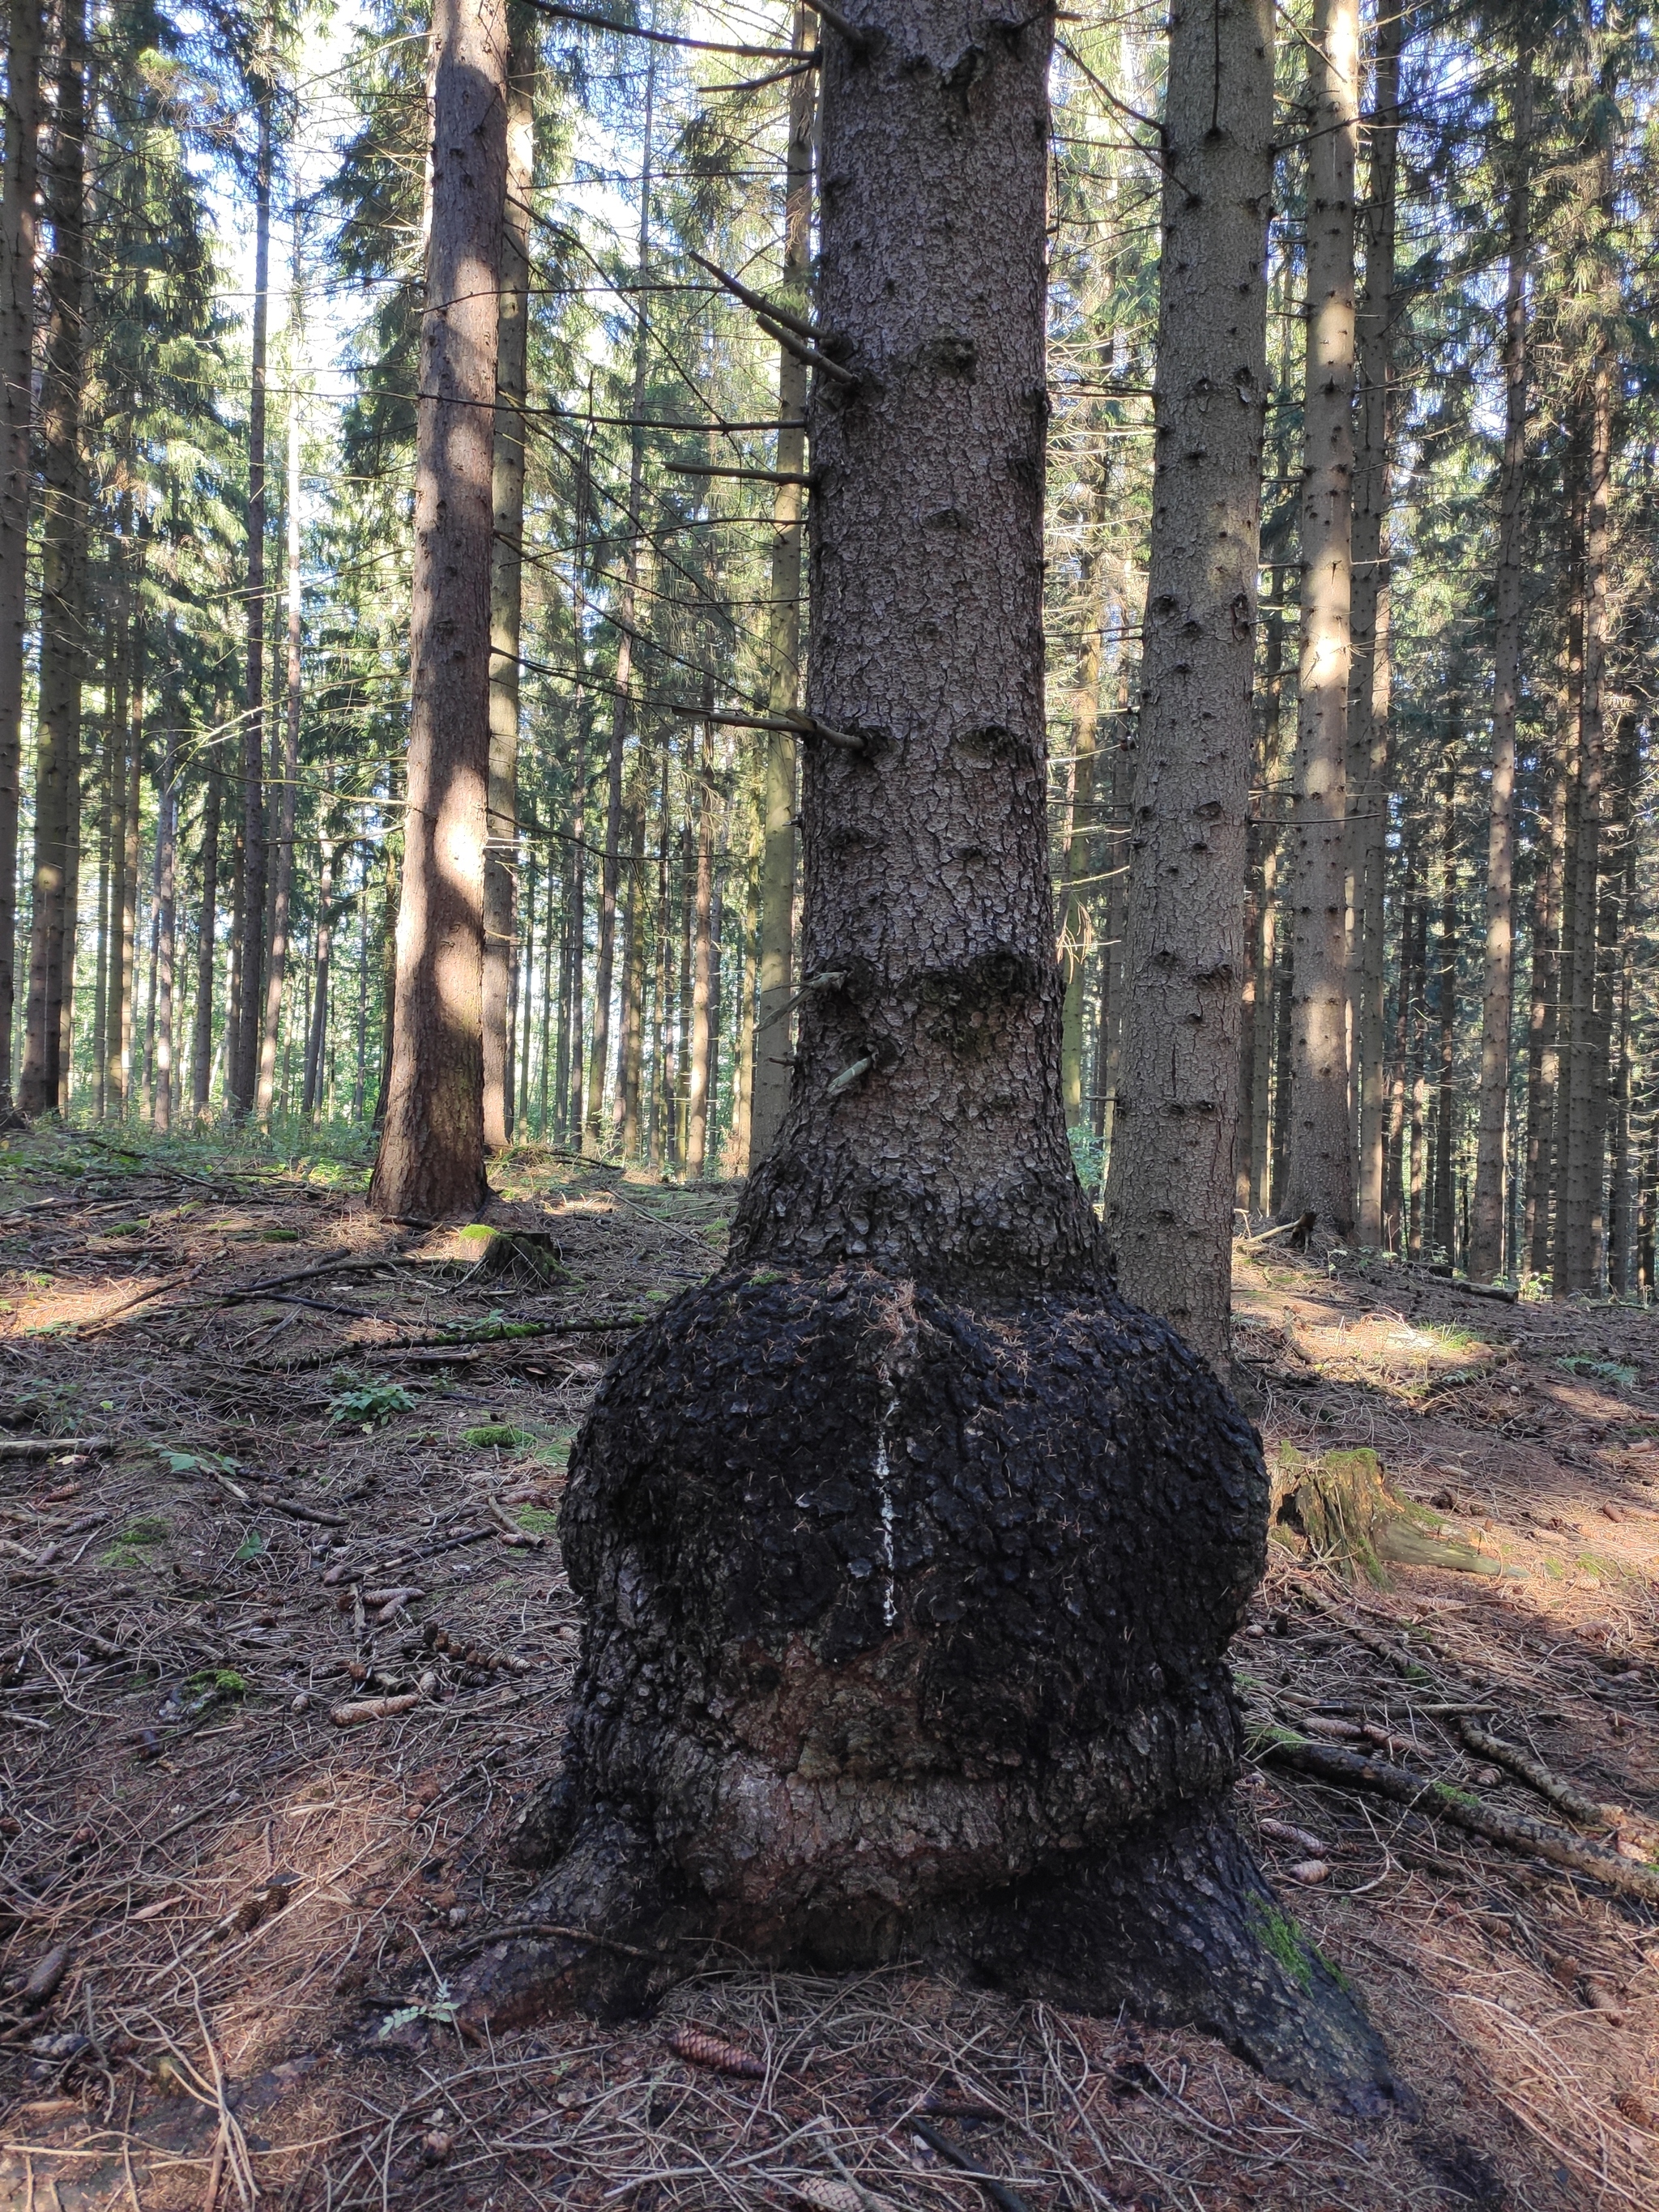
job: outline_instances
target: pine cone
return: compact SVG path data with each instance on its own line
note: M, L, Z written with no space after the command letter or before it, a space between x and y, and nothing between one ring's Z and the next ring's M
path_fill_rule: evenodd
M668 2039L669 2047L680 2057L705 2068L748 2078L764 2079L766 2069L763 2062L730 2043L706 2031L689 2027L676 2027Z

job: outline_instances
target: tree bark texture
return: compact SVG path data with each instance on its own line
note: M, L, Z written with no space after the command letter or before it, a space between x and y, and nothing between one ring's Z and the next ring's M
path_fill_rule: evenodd
M776 729L766 732L762 794L763 833L760 883L759 993L744 1165L755 1164L773 1149L789 1104L793 1067L787 1009L793 991L797 851L795 830L798 744L792 733ZM769 714L792 716L799 709L804 485L780 480L774 491L769 618ZM816 72L808 69L792 80L787 153L782 288L785 305L799 315L806 313L811 248L811 144L816 106ZM807 367L789 347L779 347L776 466L781 477L804 472ZM802 52L811 45L817 21L805 5L796 6L793 44Z
M32 387L43 15L42 0L9 0L7 23L3 199L0 199L0 1115L11 1107L11 1054L16 968L16 886L27 613L27 576L31 487Z
M1437 978L1438 1073L1431 1204L1432 1236L1446 1259L1453 1259L1456 1241L1454 1207L1453 1141L1457 1107L1455 1051L1456 1043L1459 913L1457 890L1457 829L1456 797L1461 726L1455 720L1447 735L1445 761L1442 781L1441 891Z
M1295 1000L1287 1212L1311 1211L1344 1237L1353 1230L1352 1146L1350 1131L1346 929L1346 750L1350 667L1355 366L1354 197L1358 76L1358 0L1316 0L1310 40L1312 90L1307 158L1307 347L1301 523L1302 607L1298 731L1291 818Z
M198 913L197 972L192 1046L191 1097L193 1115L198 1121L206 1119L209 1109L213 1047L214 986L223 775L216 744L209 751L201 836L201 884Z
M410 653L412 693L391 1075L369 1203L382 1214L437 1219L474 1210L483 1196L482 1038L483 880L489 752L489 596L497 292L506 172L507 42L505 0L439 0L434 16L433 205L420 358Z
M981 0L869 0L857 45L836 32L824 53L821 322L851 378L815 389L810 713L863 750L808 742L804 783L804 973L839 978L807 995L793 1095L780 1140L749 1180L726 1267L635 1336L605 1381L574 1453L561 1528L568 1572L586 1606L580 1680L561 1781L526 1819L523 1848L558 1856L534 1911L647 1953L564 1940L484 1954L459 1993L464 2017L507 2019L562 2001L634 2004L695 1966L702 1937L770 1958L846 1966L929 1950L1018 1990L1212 2022L1276 2071L1376 2100L1389 2080L1380 2046L1340 1990L1297 1987L1266 1945L1265 1894L1219 1810L1240 1747L1224 1650L1265 1557L1266 1477L1254 1436L1199 1356L1110 1290L1094 1216L1072 1170L1058 1080L1060 998L1047 871L1042 611L1048 18L1012 24Z
M173 1071L177 946L178 786L177 735L170 720L165 743L157 791L156 917L153 984L156 1009L155 1042L155 1078L152 1120L159 1133L171 1130L176 1087Z
M1273 167L1273 19L1268 0L1227 0L1216 11L1182 0L1172 15L1164 157L1153 504L1142 659L1142 700L1133 785L1123 1037L1104 1221L1121 1288L1218 1364L1229 1355L1235 1140L1238 1108L1245 828L1253 750L1252 709L1261 472L1267 392L1265 249Z
M507 173L502 234L492 494L494 524L490 597L491 625L489 812L484 878L483 1062L484 1145L492 1152L507 1146L513 1128L513 1076L507 1015L514 957L522 546L523 538L530 219L534 162L534 94L540 35L537 20L526 7L511 5Z
M61 1048L66 971L73 967L75 920L69 908L72 840L78 838L82 695L86 650L86 476L81 452L81 411L85 368L86 17L84 0L69 0L62 12L52 151L46 183L52 246L46 276L48 319L40 411L42 471L40 634L31 937L23 1055L17 1088L17 1109L28 1116L60 1109L66 1075Z
M258 87L255 194L255 256L248 451L246 689L243 723L242 868L236 919L240 981L235 1030L228 1061L227 1100L234 1115L245 1117L255 1109L262 1033L264 923L268 857L264 777L265 710L266 400L270 242L273 161L271 88L267 80Z
M1358 1127L1355 1233L1363 1249L1382 1245L1384 1127L1386 1112L1384 926L1390 744L1391 664L1389 647L1390 573L1388 542L1400 74L1407 17L1397 7L1378 10L1367 194L1362 218L1365 270L1355 320L1359 378L1359 438L1353 526L1352 651L1349 704L1347 808L1354 830L1349 863L1354 897L1350 997L1358 1049Z
M1079 595L1085 629L1073 697L1071 735L1073 757L1067 777L1066 816L1060 871L1060 955L1062 977L1062 1097L1068 1128L1084 1125L1083 1079L1085 989L1089 967L1091 899L1083 896L1083 885L1093 874L1091 856L1095 853L1097 745L1105 631L1105 602L1096 581L1097 547L1091 541L1080 558ZM1089 532L1092 542L1105 518L1107 477L1103 466L1097 475L1091 503L1095 528Z
M696 833L690 1050L685 1171L690 1180L702 1177L706 1164L713 1065L713 918L716 798L712 772L713 726L705 726L702 733Z
M286 648L284 738L276 815L270 937L265 962L264 1000L256 1103L259 1123L267 1127L273 1109L278 1039L290 950L303 674L303 600L301 565L302 419L299 387L303 314L296 234L296 258L290 327L292 353L287 433L286 531Z
M1530 49L1524 46L1516 63L1514 88L1504 355L1506 416L1500 471L1489 827L1478 1144L1468 1269L1476 1280L1488 1281L1503 1267L1506 1152L1514 988L1515 781L1521 670L1524 515L1522 509L1527 423L1527 277L1529 251L1530 143L1533 106L1533 66Z

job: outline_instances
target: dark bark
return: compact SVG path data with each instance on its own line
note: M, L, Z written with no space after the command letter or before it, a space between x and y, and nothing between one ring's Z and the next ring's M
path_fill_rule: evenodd
M270 241L273 159L271 112L274 93L264 73L256 82L258 142L255 173L255 255L248 451L248 498L246 531L246 688L243 726L242 862L235 921L239 966L236 1021L227 1065L227 1103L233 1115L244 1117L253 1110L257 1090L263 1012L264 921L268 858L264 787L265 672L266 388Z
M433 19L432 218L420 359L410 647L412 698L390 1080L369 1203L383 1215L438 1219L474 1211L483 1198L482 1010L483 863L489 757L489 600L496 301L506 170L507 39L505 0L440 0Z
M222 799L222 774L216 742L209 753L201 839L201 885L198 915L198 951L191 1075L192 1110L197 1120L204 1120L208 1115L213 1050L214 982L219 870L219 851Z
M1273 1964L1270 1900L1224 1823L1241 1736L1224 1654L1265 1557L1267 1480L1255 1436L1200 1357L1109 1288L1092 1213L1071 1168L1059 1083L1059 982L1047 885L1041 627L1047 18L1013 26L960 0L871 0L871 48L828 41L823 73L823 321L858 386L816 392L811 712L865 742L861 756L809 744L804 793L805 975L844 978L808 994L790 1115L744 1197L727 1268L634 1337L606 1378L574 1452L560 1534L586 1613L580 1676L559 1784L526 1814L524 1848L560 1856L533 1912L642 1952L561 1941L485 1954L460 1988L463 2018L519 2018L556 2002L633 2005L700 1963L699 1937L779 1961L857 1966L926 1953L1075 2004L1212 2021L1277 2075L1373 2101L1390 2085L1382 2049L1345 1992Z
M1431 1236L1447 1259L1454 1257L1456 1238L1453 1176L1453 1140L1457 1113L1455 1065L1459 908L1457 893L1457 755L1462 732L1455 726L1448 733L1442 784L1441 891L1437 960L1438 1075L1432 1190Z

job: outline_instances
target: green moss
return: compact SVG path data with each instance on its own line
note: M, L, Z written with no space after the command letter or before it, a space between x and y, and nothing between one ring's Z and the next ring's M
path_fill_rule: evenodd
M1346 1994L1352 1996L1352 1986L1341 1969L1325 1954L1318 1944L1310 1940L1308 1948L1313 1957L1338 1986Z
M1261 1900L1252 1905L1251 1922L1262 1947L1277 1960L1304 1994L1311 1990L1313 1977L1313 1956L1294 1921L1272 1900Z
M471 1445L482 1449L522 1449L537 1443L537 1438L530 1432L509 1424L501 1423L484 1423L463 1431L465 1441Z
M458 1233L459 1237L466 1241L489 1243L497 1232L489 1224L484 1223L473 1223L465 1225Z
M519 1526L527 1533L548 1536L556 1534L558 1527L558 1515L556 1510L526 1506L519 1510L515 1516Z
M245 1695L250 1686L246 1678L235 1670L228 1668L209 1668L198 1672L187 1680L185 1687L195 1698L234 1698Z
M1473 1793L1443 1782L1436 1782L1431 1784L1432 1793L1443 1801L1456 1803L1473 1809L1479 1809L1481 1800Z
M296 1243L301 1241L300 1231L290 1228L268 1227L258 1231L258 1241L283 1243Z

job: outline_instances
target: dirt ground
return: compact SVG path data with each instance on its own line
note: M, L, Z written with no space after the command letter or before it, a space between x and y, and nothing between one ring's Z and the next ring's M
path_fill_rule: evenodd
M1441 1818L1452 1801L1574 1826L1531 1787L1467 1748L1460 1707L1610 1810L1597 1832L1635 1864L1655 1849L1659 1519L1659 1323L1642 1310L1480 1302L1430 1274L1263 1250L1237 1271L1243 1371L1271 1455L1370 1445L1394 1484L1496 1571L1390 1568L1389 1588L1340 1581L1305 1550L1278 1548L1236 1656L1257 1754L1239 1793L1243 1818L1295 1918L1364 1998L1418 2102L1410 2117L1362 2123L1270 2086L1206 2038L1062 2014L902 1970L835 1983L731 1968L681 1988L656 2018L612 2028L568 2019L477 2048L448 2019L450 1979L531 1890L498 1850L514 1808L555 1753L577 1640L556 1532L565 1457L614 1333L715 1264L732 1194L663 1187L539 1152L497 1163L504 1220L539 1235L508 1255L476 1237L389 1231L362 1211L358 1168L65 1133L11 1139L0 1174L0 2205L37 2208L608 2206L963 2212L982 2204L1228 2212L1233 2208L1659 2207L1659 1915L1653 1905ZM1417 1806L1303 1777L1275 1755L1290 1735L1372 1751L1425 1779ZM1000 2201L913 2131L919 2114L1005 2185ZM750 2070L700 2063L672 2046L690 2027L722 2038ZM560 1331L457 1344L494 1316ZM430 2031L410 2050L380 2032L414 2017Z

